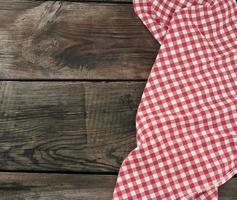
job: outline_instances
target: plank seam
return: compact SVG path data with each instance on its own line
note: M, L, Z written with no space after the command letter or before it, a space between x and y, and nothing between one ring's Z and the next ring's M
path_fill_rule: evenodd
M145 82L148 80L146 79L114 79L0 79L0 82Z
M68 171L53 171L41 170L37 171L25 170L0 170L0 173L22 173L37 174L41 173L48 174L66 174L70 175L70 174L74 175L72 174L79 175L118 175L118 172L84 172Z
M89 0L60 0L60 2L67 2L82 3L88 3L86 4L91 3L106 4L128 4L132 5L132 0L131 2L129 1L112 1L106 0L102 1L94 0L87 1ZM51 0L36 0L34 1L42 2L53 1ZM58 0L53 0L56 2L58 2Z

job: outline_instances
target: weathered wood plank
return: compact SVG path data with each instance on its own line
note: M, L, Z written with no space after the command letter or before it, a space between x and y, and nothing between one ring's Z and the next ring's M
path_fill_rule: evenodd
M52 200L54 199L61 200L110 200L111 199L116 179L116 175L80 175L72 174L74 175L56 174L51 174L9 173L0 173L0 184L1 200L13 200L17 199L32 200L47 200L45 199ZM219 200L237 200L237 179L233 178L223 186L219 190Z
M0 170L22 170L45 171L60 171L113 172L117 172L123 159L135 145L135 115L145 82L18 82L4 81L0 83Z
M147 78L159 47L148 31L135 15L131 4L82 3L74 2L46 1L48 2L24 0L0 0L0 79L105 79L129 79L134 80Z
M102 175L75 175L53 174L41 174L7 173L0 173L0 186L1 200L53 200L111 200L114 185L116 180L116 176Z
M221 200L237 200L237 177L235 177L231 179L222 186L219 189L219 194L221 198L218 199Z

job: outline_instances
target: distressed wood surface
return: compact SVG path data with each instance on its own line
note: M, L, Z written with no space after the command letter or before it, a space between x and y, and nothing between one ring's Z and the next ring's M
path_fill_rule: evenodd
M0 83L0 170L10 170L55 171L99 172L117 172L124 158L135 146L135 115L145 82L17 82L5 81Z
M0 73L0 79L89 79L123 79L136 80L146 79L149 73L159 48L159 46L139 19L135 15L131 4L88 3L49 1L45 2L40 1L14 0L0 0Z
M235 177L231 179L222 186L219 189L219 194L220 196L219 200L237 200L237 177Z
M53 199L62 200L111 200L112 195L116 179L116 175L91 175L71 174L48 174L14 173L0 173L0 184L1 200L14 200L19 199L30 200L34 199L41 200L49 200ZM237 178L233 178L223 186L219 188L219 200L237 200Z
M10 173L0 173L0 186L1 200L30 200L34 199L41 200L111 200L114 184L115 184L116 176L102 175L79 175L49 174Z

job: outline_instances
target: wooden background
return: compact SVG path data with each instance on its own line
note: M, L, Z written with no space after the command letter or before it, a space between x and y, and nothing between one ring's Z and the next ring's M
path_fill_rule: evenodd
M148 31L134 14L131 0L64 1L0 0L0 137L0 199L7 200L29 200L33 199L48 200L72 200L76 199L85 200L107 200L111 198L118 171L122 161L135 146L135 115L150 69L159 49L159 45L152 37ZM237 179L233 178L220 188L220 200L237 199Z

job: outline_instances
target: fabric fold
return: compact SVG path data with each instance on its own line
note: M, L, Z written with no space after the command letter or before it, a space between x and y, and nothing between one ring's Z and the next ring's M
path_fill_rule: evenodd
M152 34L161 45L159 52L147 81L136 116L137 148L132 151L124 161L120 169L112 200L141 200L152 199L171 200L175 199L180 200L202 199L211 200L218 199L217 188L237 173L237 50L237 11L236 2L221 0L217 1L157 0L134 0L134 10Z

